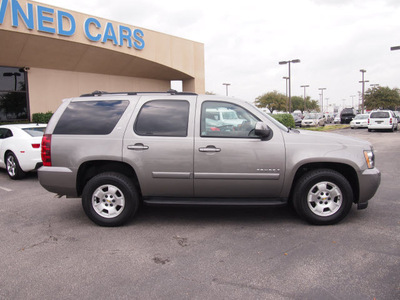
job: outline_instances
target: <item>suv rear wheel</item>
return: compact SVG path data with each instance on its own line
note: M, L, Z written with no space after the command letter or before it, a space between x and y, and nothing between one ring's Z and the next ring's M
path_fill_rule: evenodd
M294 191L293 202L294 207L297 213L311 224L324 225L335 224L344 218L350 211L353 201L353 195L351 186L345 177L336 171L328 169L317 169L304 174L297 183Z
M121 174L112 172L105 173L102 173L90 179L83 190L82 199L82 206L87 216L95 223L101 226L113 227L114 226L119 226L128 221L137 210L139 203L139 197L136 188L129 178Z

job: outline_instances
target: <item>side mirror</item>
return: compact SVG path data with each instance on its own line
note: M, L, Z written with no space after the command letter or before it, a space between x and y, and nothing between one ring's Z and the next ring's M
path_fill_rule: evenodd
M271 136L272 132L269 126L262 122L257 122L255 126L255 135L264 139L265 139Z

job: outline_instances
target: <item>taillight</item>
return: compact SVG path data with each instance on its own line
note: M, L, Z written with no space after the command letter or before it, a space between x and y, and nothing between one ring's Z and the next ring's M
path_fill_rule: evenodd
M41 155L44 167L45 166L51 166L51 134L44 134L42 140L42 144Z
M40 148L40 144L39 143L37 144L31 144L32 146L32 148L36 149Z
M393 121L392 118L390 118L390 124L391 126Z
M368 117L368 126L370 123L370 119Z

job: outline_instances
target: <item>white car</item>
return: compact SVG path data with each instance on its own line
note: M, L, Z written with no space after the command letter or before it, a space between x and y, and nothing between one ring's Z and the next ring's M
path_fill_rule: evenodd
M352 129L357 128L368 128L368 122L369 114L359 114L354 117L354 118L350 123L351 130Z
M309 113L311 114L306 114L301 123L301 127L312 127L325 126L326 120L325 116L321 115L323 114L315 113Z
M24 177L27 172L38 169L42 165L41 152L41 142L43 134L47 125L45 124L11 124L9 125L4 125L0 126L0 168L5 168L8 174L11 179L20 179Z
M394 111L388 110L379 110L371 112L368 121L368 131L370 132L373 130L389 130L393 131L398 130L398 121L396 117L393 112Z

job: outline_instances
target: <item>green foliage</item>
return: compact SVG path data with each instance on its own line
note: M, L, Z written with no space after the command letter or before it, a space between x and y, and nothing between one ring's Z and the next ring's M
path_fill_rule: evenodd
M271 116L275 118L278 121L287 127L291 128L295 128L295 122L293 116L290 114L272 114Z
M365 107L369 110L378 109L378 108L383 109L388 109L395 110L396 106L400 106L400 95L398 89L391 89L388 87L375 87L367 90L364 99L364 103Z
M311 100L310 97L307 97L306 102L306 110L309 111L315 111L319 112L320 111L320 107L318 101L316 100Z
M291 103L292 111L299 110L303 112L304 110L304 101L303 97L296 96L292 96L291 99Z
M287 110L286 101L286 96L276 91L272 91L274 92L269 92L261 96L257 97L255 102L256 106L260 108L265 107L269 109L272 112L276 110L279 111L285 111Z
M289 111L289 105L287 97L283 94L276 92L278 91L272 91L274 92L269 92L261 96L257 97L255 102L256 106L260 108L264 107L268 108L271 112L276 111ZM291 103L292 111L299 110L304 112L304 101L303 97L295 96L291 96ZM317 100L313 100L308 96L306 99L306 111L321 111Z
M37 123L48 123L53 114L53 113L49 111L45 113L34 113L32 116L32 122Z

